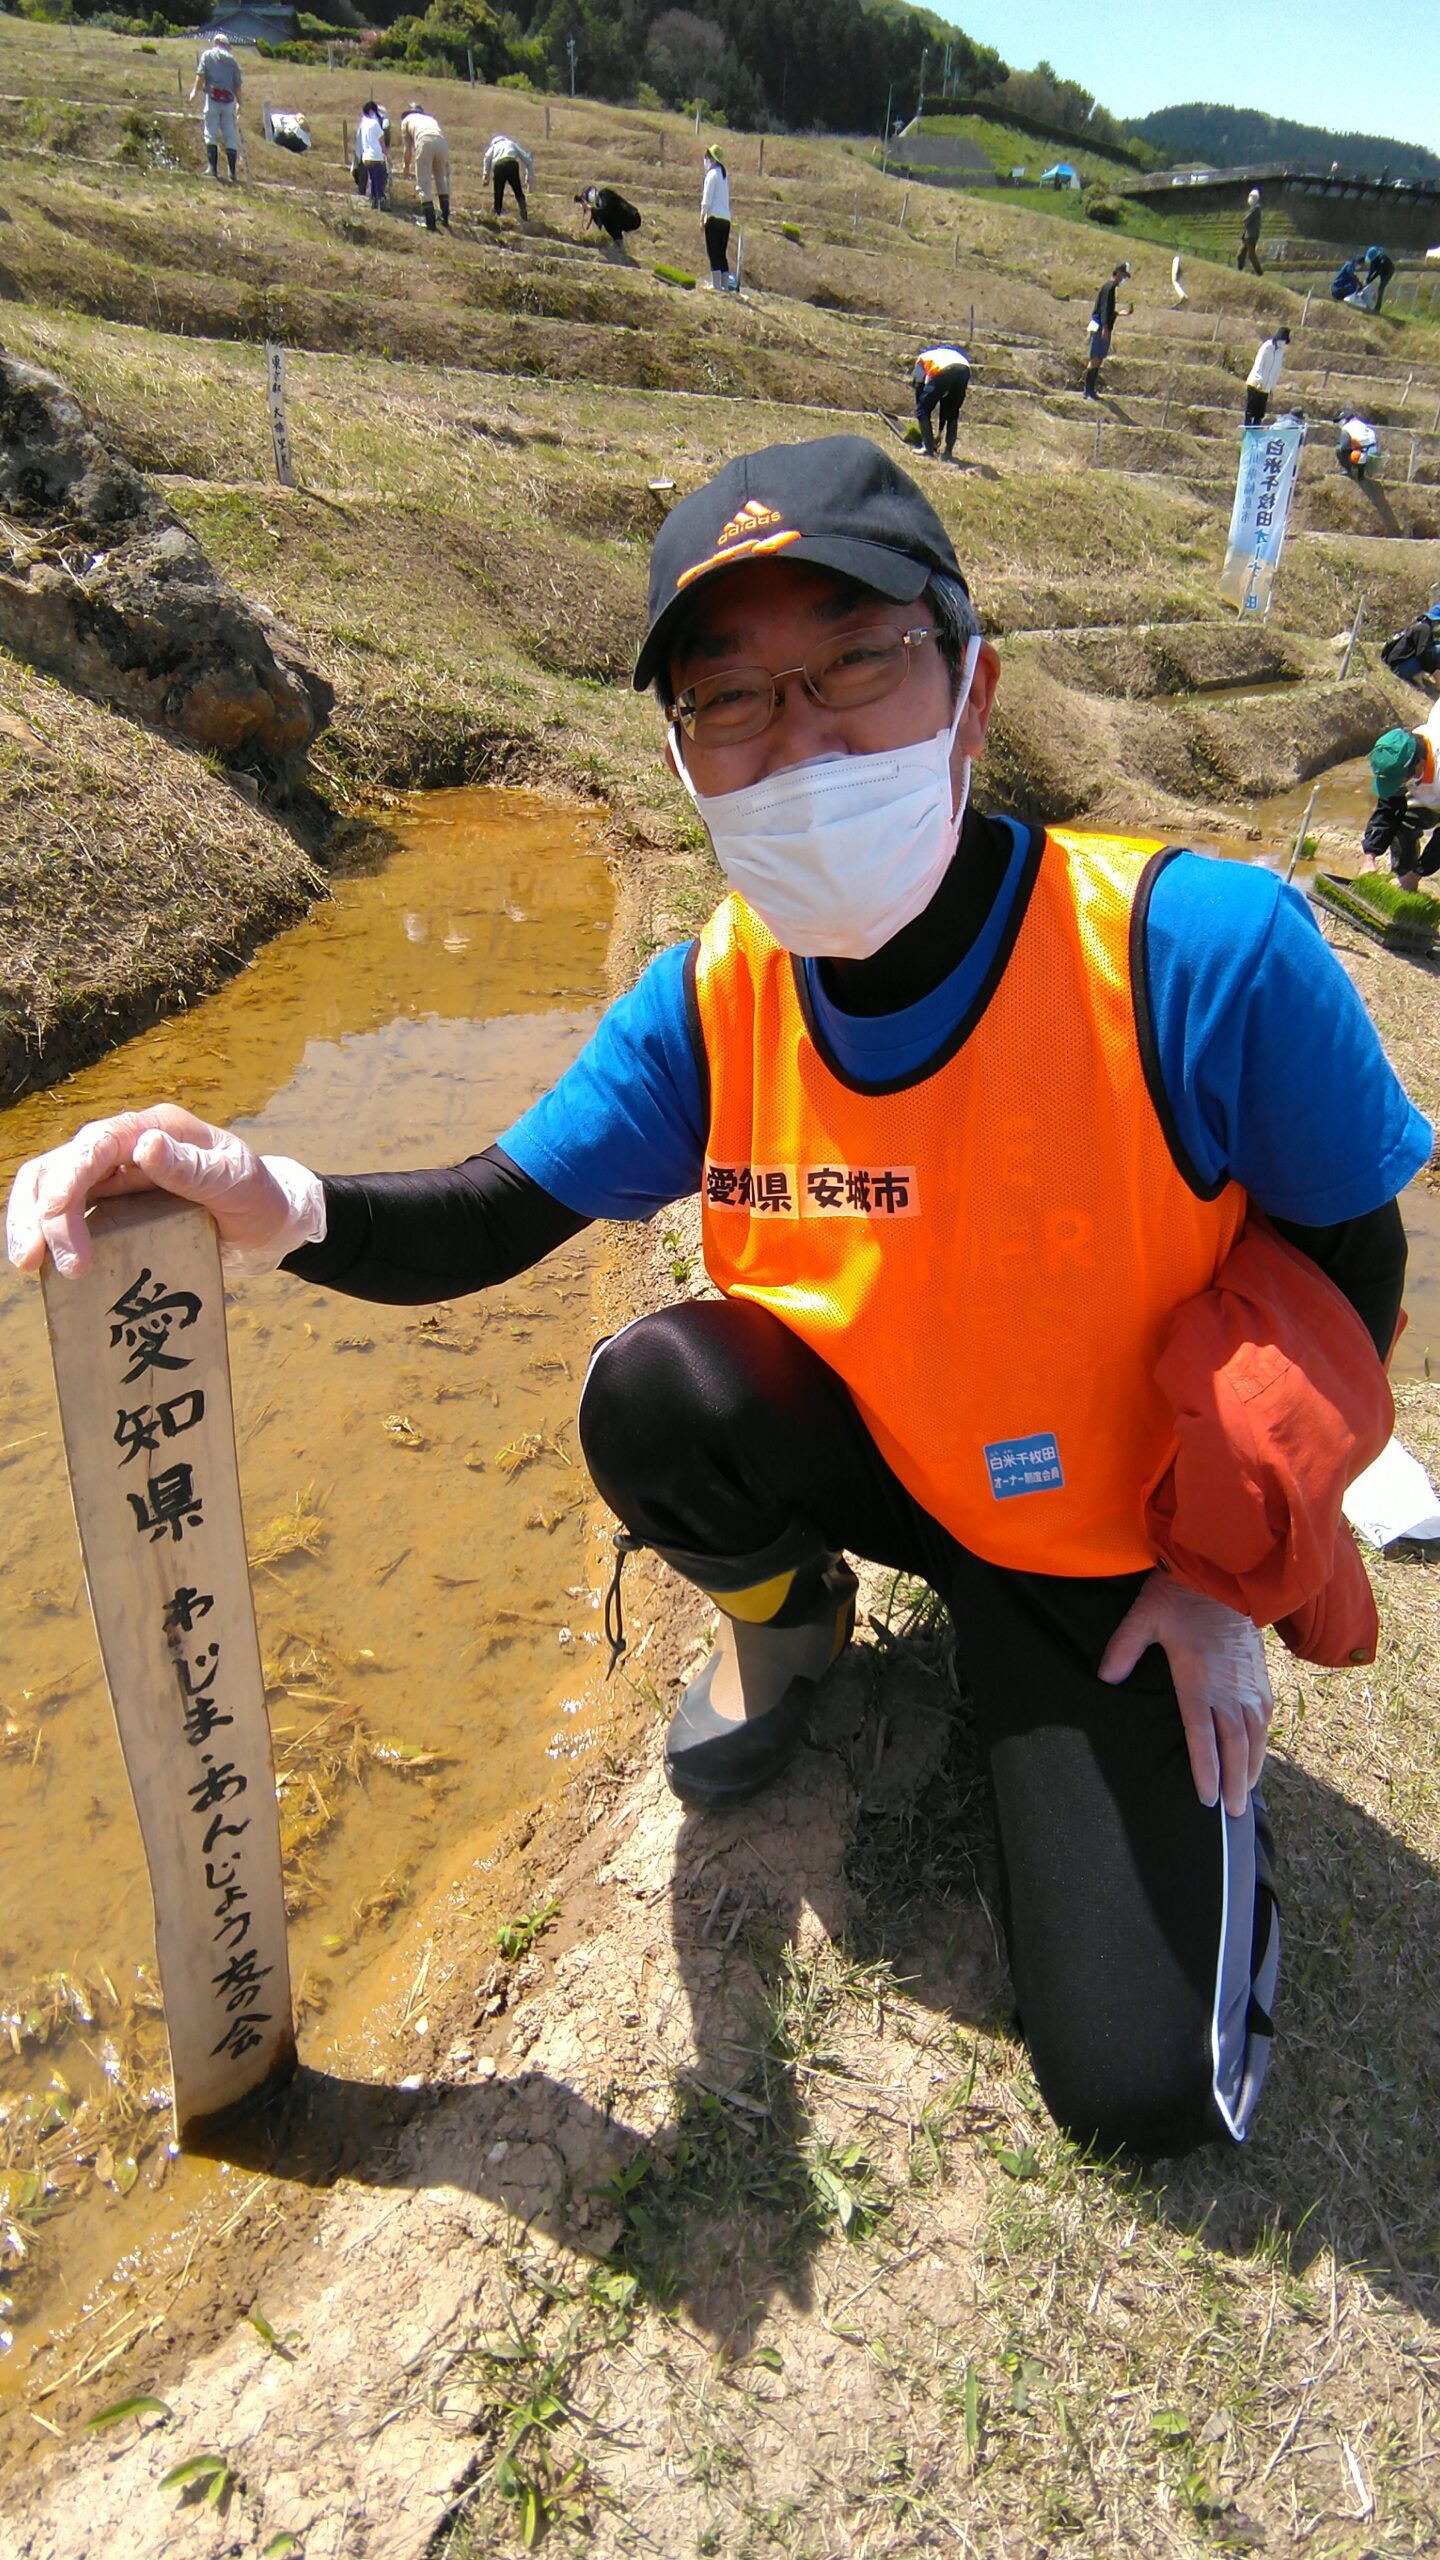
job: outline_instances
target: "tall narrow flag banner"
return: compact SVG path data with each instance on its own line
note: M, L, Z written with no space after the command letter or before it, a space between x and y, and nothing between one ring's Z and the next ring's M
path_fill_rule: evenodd
M1235 497L1220 588L1221 596L1243 614L1268 614L1281 554L1304 435L1303 421L1286 417L1272 424L1243 428Z

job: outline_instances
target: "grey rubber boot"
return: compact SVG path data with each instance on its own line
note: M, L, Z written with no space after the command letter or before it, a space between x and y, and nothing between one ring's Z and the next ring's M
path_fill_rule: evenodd
M809 1711L819 1681L850 1640L854 1625L856 1578L840 1556L828 1552L808 1564L743 1589L715 1590L710 1580L703 1585L722 1614L718 1642L698 1676L690 1683L670 1724L665 1745L665 1773L672 1790L686 1803L717 1808L745 1801L782 1776L806 1734Z

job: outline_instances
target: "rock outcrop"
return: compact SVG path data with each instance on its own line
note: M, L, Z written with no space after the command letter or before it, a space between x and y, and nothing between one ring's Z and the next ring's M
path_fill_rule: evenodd
M79 691L274 783L291 777L333 708L333 694L290 633L228 585L166 502L106 439L100 423L55 377L23 363L0 356L0 642L14 654Z

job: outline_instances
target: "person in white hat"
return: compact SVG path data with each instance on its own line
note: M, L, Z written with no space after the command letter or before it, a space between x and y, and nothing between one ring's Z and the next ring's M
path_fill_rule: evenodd
M438 202L440 224L450 230L450 168L447 138L437 119L413 100L401 120L401 133L404 145L403 175L413 176L422 204L422 214L418 218L431 233L437 229L436 208Z

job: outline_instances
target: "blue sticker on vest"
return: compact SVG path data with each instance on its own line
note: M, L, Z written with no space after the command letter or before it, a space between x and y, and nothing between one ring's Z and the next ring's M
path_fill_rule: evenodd
M994 1498L1002 1499L1059 1488L1065 1482L1054 1435L1042 1434L1032 1437L985 1445L984 1452Z

